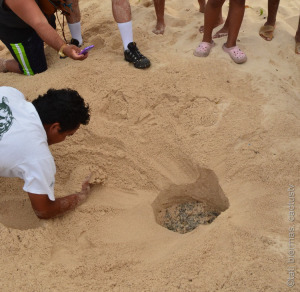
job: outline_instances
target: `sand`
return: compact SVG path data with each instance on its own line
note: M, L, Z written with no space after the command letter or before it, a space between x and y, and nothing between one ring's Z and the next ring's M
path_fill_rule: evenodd
M299 269L292 289L293 273L299 267L300 259L295 249L299 247L299 204L300 116L300 57L294 54L294 36L298 22L300 2L291 0L281 1L274 40L268 43L258 36L258 32L266 17L267 1L249 1L239 37L239 45L248 55L247 64L237 65L221 50L224 39L217 39L209 58L198 58L192 55L201 38L198 29L203 23L204 16L198 12L197 1L166 0L166 30L164 36L151 33L156 21L152 1L131 1L133 18L134 38L142 52L152 60L150 70L138 70L123 60L121 39L112 15L110 1L81 0L82 24L85 45L96 45L85 61L60 60L53 49L46 47L49 71L30 78L14 74L0 74L0 85L12 86L23 92L30 101L51 87L60 88L68 87L78 90L93 109L90 124L63 143L50 146L57 165L56 197L64 196L77 190L89 170L94 170L96 175L90 197L83 205L62 217L47 221L36 219L20 180L1 178L0 215L0 292L109 291L208 291L300 291ZM189 232L183 234L169 230L159 224L158 212L180 203L196 202L204 203L221 214L210 224L201 225ZM0 57L8 57L9 53L0 42ZM296 217L290 217L289 211L294 205ZM226 2L222 11L226 17L228 6ZM260 8L265 12L260 16Z

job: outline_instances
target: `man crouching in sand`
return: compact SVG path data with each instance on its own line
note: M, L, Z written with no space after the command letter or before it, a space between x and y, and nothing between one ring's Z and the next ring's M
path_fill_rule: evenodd
M64 141L66 137L71 136L79 129L80 125L87 125L90 119L89 108L77 91L69 89L60 89L62 90L49 89L46 94L40 96L31 103L26 101L24 95L16 89L11 87L0 87L0 177L18 177L24 180L25 183L23 189L28 193L31 203L36 215L41 219L49 219L73 209L85 201L90 192L89 177L83 182L81 192L56 199L54 196L54 188L56 168L54 160L48 146L57 143Z

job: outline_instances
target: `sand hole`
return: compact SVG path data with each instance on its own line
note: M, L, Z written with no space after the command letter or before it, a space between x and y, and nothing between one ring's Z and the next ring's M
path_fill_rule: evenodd
M12 200L4 201L0 202L0 222L7 227L15 229L24 230L38 228L42 225L42 221L37 218L32 208L30 201L25 199L23 200Z
M199 170L199 178L193 183L181 185L171 185L168 189L161 191L155 200L152 205L157 223L166 228L172 231L180 233L186 233L192 231L200 225L206 225L212 223L215 219L218 216L229 207L229 202L219 184L215 173L211 170L203 168Z

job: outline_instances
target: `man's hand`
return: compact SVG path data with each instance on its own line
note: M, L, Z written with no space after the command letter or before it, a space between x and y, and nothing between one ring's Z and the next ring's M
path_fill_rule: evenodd
M64 197L56 199L55 201L51 201L46 194L38 194L28 193L33 209L38 218L43 219L49 219L62 214L77 207L85 201L90 193L90 184L89 182L93 174L93 173L86 177L82 184L81 192Z
M75 60L83 60L87 58L88 57L88 53L80 55L81 49L74 45L69 45L64 47L63 52L65 55Z
M92 178L93 174L94 173L90 173L85 179L82 184L82 188L80 193L78 193L79 199L80 200L79 204L87 199L87 198L90 193L90 179Z

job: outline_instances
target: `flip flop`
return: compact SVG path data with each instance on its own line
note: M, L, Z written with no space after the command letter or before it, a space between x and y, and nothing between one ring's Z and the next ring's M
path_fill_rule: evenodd
M267 41L271 41L274 37L274 34L275 26L269 25L265 25L261 27L259 31L259 35L264 39Z
M238 46L236 46L229 48L226 47L224 43L222 49L227 53L228 53L231 58L235 63L240 64L245 63L247 61L247 57L245 53L240 50Z
M296 54L300 54L300 42L296 42L295 48L295 52Z
M201 42L197 48L195 50L193 54L196 56L201 57L207 57L209 54L211 50L215 45L214 41L210 42L212 43L205 42Z

